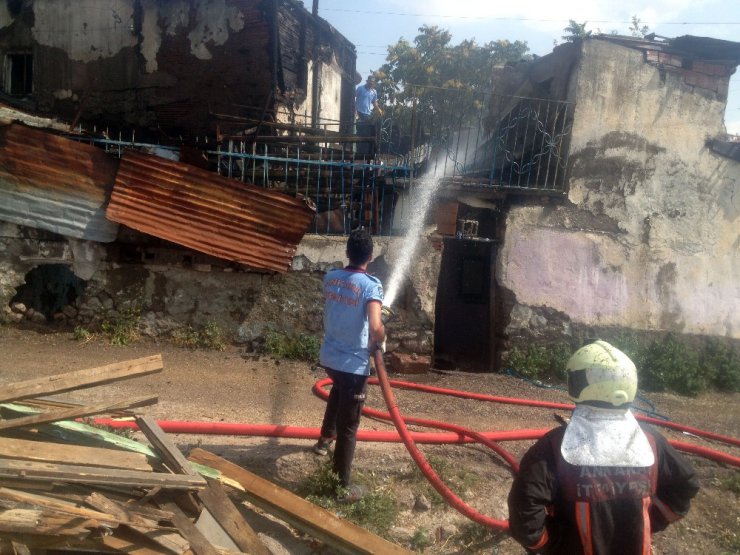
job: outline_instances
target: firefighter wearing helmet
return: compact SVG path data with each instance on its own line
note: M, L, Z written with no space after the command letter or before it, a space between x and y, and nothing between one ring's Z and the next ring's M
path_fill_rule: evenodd
M568 424L547 432L524 456L508 497L510 529L512 536L530 552L569 555L587 554L592 555L649 555L651 551L651 535L684 516L699 488L698 481L690 464L670 446L660 434L637 421L629 408L637 393L637 369L629 357L606 341L599 340L576 351L567 362L568 396L577 404Z

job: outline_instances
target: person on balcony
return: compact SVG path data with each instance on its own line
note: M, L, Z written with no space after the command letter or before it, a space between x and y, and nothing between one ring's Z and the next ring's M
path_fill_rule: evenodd
M376 133L374 119L376 115L382 117L383 113L378 103L378 95L375 88L376 82L376 78L372 74L367 77L366 83L358 86L355 93L355 103L356 135L364 137L375 137ZM375 144L369 141L366 143L358 143L356 152L361 155L374 156Z

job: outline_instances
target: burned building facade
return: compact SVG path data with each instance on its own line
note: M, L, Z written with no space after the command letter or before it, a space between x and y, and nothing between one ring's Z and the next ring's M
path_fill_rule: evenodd
M353 45L322 19L309 13L299 0L217 0L209 3L190 0L115 0L102 4L96 0L60 2L53 0L22 0L0 3L0 54L3 58L2 100L19 108L64 119L72 123L138 130L158 140L188 138L215 132L217 125L228 126L236 117L241 129L252 120L282 120L302 123L352 121L356 53Z

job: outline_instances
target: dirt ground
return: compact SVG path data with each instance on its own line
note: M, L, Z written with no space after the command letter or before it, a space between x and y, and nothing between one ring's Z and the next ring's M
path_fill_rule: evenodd
M325 403L310 391L314 383L325 376L306 363L280 361L253 355L236 348L225 351L190 351L166 343L140 342L124 347L110 345L103 339L80 343L67 333L43 333L0 325L0 384L86 368L162 353L165 370L159 374L77 392L71 398L80 402L158 394L159 404L139 410L160 420L213 421L319 427ZM427 554L478 553L520 554L524 552L512 539L503 536L476 544L467 519L432 498L425 483L406 479L412 474L413 462L401 444L359 443L356 454L355 474L375 491L388 490L396 496L402 509L388 539L410 546L413 538L425 535L434 543L423 550ZM719 554L740 553L740 499L737 492L740 471L690 455L701 479L702 488L687 518L654 537L654 554ZM194 445L207 449L294 491L308 476L315 474L322 459L311 452L309 440L250 437L176 435L172 437L186 454ZM394 391L402 414L466 425L478 431L552 427L554 411L473 401L398 390ZM498 519L506 519L506 497L511 479L507 468L486 450L477 446L422 446L423 451L465 490L456 492L479 512ZM675 421L727 435L740 436L740 394L708 394L692 399L665 394L649 394L658 411ZM431 372L421 376L394 376L390 378L495 395L567 401L564 392L539 388L503 375ZM250 522L258 532L278 542L284 551L292 554L333 553L328 548L290 529L267 515L250 512ZM740 449L666 431L668 437L712 447L740 457ZM392 430L392 425L364 417L361 429ZM384 404L378 387L370 387L369 407L384 409ZM519 457L532 442L510 442L505 446ZM420 492L433 501L428 511L413 506Z

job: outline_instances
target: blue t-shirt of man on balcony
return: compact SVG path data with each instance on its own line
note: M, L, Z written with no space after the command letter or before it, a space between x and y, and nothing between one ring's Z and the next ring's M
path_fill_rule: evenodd
M355 109L359 117L369 118L373 111L376 101L377 103L378 94L376 90L367 84L363 84L356 87L355 104Z

